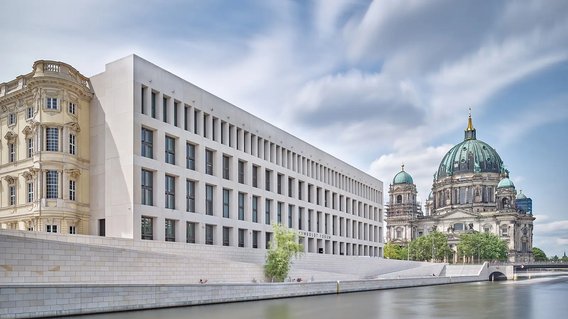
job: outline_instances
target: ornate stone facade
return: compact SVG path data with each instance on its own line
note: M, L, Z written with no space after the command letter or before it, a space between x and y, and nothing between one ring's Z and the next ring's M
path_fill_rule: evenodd
M455 255L447 257L454 262L458 262L456 251L460 233L475 231L492 233L507 241L509 250L508 259L512 262L526 262L532 260L533 226L534 216L525 209L517 209L516 200L517 192L499 155L492 147L476 138L476 132L470 115L465 133L464 141L455 146L444 156L434 177L432 189L425 206L425 215L420 210L420 204L415 201L416 188L411 177L404 170L398 173L389 188L390 201L387 208L387 241L405 244L414 239L435 230L448 233L450 246ZM409 176L403 181L397 178L402 172ZM522 194L522 199L526 201L526 197Z

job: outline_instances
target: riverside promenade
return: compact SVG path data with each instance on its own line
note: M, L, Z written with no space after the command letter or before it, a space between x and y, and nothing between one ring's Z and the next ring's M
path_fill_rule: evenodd
M265 251L229 247L147 241L140 241L90 236L53 234L5 230L0 230L0 289L0 318L29 318L130 310L279 298L445 284L488 280L489 275L487 265L454 266L438 263L413 262L354 256L334 256L322 254L307 254L295 260L290 273L289 283L271 283L264 280L263 269Z

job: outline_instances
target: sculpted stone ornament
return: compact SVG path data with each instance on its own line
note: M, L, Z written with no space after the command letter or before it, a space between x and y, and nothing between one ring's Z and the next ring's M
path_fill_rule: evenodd
M11 131L9 131L5 134L4 138L10 143L14 143L17 136L17 134Z
M8 175L4 177L4 179L9 185L14 184L17 179L17 177L12 176Z

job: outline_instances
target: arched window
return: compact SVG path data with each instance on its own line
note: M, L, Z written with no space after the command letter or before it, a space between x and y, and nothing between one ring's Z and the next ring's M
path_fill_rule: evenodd
M396 199L396 203L399 204L403 203L402 202L402 195L397 195Z

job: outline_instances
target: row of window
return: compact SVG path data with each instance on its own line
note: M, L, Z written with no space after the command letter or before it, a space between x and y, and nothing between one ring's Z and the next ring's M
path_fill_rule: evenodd
M45 151L55 152L59 152L60 148L60 128L56 127L45 127L45 142L44 147ZM77 155L77 135L74 133L69 133L67 141L68 145L67 152L71 155ZM17 160L16 142L13 142L8 142L8 162L12 163ZM26 158L31 158L34 153L34 138L26 138Z
M45 172L45 195L47 199L55 199L59 197L59 172L55 170L49 170ZM68 200L76 201L77 197L77 180L69 180L67 189L68 195ZM13 206L17 204L17 192L16 185L10 184L8 187L8 205ZM35 190L34 183L35 182L31 181L26 183L26 203L32 203L35 198Z
M305 181L298 181L297 186L297 198L318 205L354 214L361 215L364 210L363 206L368 205L355 200L324 189L311 184L307 184L307 195L304 199ZM293 198L296 194L296 180L292 177L288 177L286 181L286 175L276 172L276 173L269 169L264 169L264 189L284 196L284 184L287 180L287 196ZM261 167L257 165L253 165L249 166L248 162L239 159L237 163L237 177L238 183L247 184L248 171L250 168L250 183L253 187L260 188L260 180L259 176L262 174ZM148 128L144 127L141 130L141 155L148 158L154 158L154 132ZM171 164L176 165L176 138L166 135L165 138L165 162ZM203 171L209 175L215 175L215 164L216 152L209 149L205 149ZM196 170L196 153L197 145L186 142L186 169ZM221 165L222 165L221 172L223 179L231 180L232 157L223 153ZM276 176L275 185L273 185L274 176ZM344 198L346 203L344 208Z
M297 153L280 146L272 142L238 127L187 104L183 104L183 115L179 115L182 102L172 99L166 95L162 95L162 106L160 115L158 109L158 100L160 93L145 86L141 86L141 97L140 112L156 119L160 116L163 122L172 124L177 127L182 127L186 130L257 157L332 186L376 202L381 202L382 198L381 191L369 186Z
M54 97L46 97L45 108L48 110L59 110L59 99ZM76 115L77 113L77 106L75 102L67 102L67 111L69 114ZM8 114L8 125L15 125L17 121L17 114L13 112L13 113ZM30 119L34 117L34 107L31 106L26 108L26 120Z
M224 246L235 246L242 247L263 248L268 249L273 238L272 232L264 232L240 228L237 229L237 241L236 246L233 240L234 227L220 226L209 224L205 224L203 237L202 240L198 240L196 231L198 228L199 223L193 222L186 222L185 243L194 243L203 242L207 245L221 244ZM156 218L148 216L141 216L141 239L146 240L155 240L155 226ZM171 219L165 219L164 228L164 240L172 242L180 241L180 238L176 238L176 227L178 227L178 221ZM337 242L333 240L333 251L327 251L334 254L343 254L343 250L340 252L337 246ZM345 243L341 243L341 248L345 244L349 247L353 246L355 254L358 246L365 247L370 247L372 246ZM217 227L222 227L220 242L215 238ZM308 252L317 252L311 247L313 238L308 238ZM304 244L306 238L300 237L300 242ZM351 248L347 248L348 254L351 254ZM318 252L323 253L323 246ZM361 253L368 250L363 248ZM251 235L250 239L247 234Z

